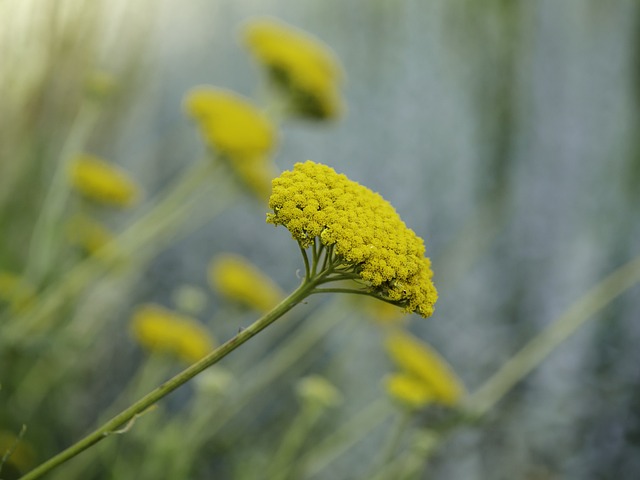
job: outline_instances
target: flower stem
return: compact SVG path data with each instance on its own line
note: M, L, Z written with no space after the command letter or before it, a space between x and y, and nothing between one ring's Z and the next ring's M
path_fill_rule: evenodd
M467 407L472 414L481 416L489 410L501 399L519 382L534 369L553 351L591 317L623 293L640 281L640 255L614 272L593 288L554 322L530 341L498 370L482 387L469 397Z
M307 297L315 285L313 280L309 281L305 279L300 286L272 310L202 359L181 372L115 416L100 427L79 441L23 476L21 480L33 480L41 477L45 474L112 434L117 433L120 426L129 424L158 401L212 365L216 363L251 338L267 327Z

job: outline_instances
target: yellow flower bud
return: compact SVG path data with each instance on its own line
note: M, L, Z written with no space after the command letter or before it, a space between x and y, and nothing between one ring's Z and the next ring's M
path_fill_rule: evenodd
M127 207L133 205L137 200L140 194L138 187L125 171L110 163L98 157L91 155L82 154L77 156L71 163L69 175L71 183L82 195L95 202L118 207Z
M209 279L212 287L222 295L231 300L242 304L247 307L263 312L268 312L284 298L284 294L278 286L266 275L244 258L237 255L225 254L212 259L209 270Z
M193 88L186 96L184 104L188 115L196 121L208 146L235 160L241 160L265 157L274 147L276 143L276 131L268 118L245 98L228 90L205 86Z
M148 304L137 308L132 317L131 330L134 337L143 347L155 352L173 354L185 362L192 363L197 361L213 350L215 343L212 337L203 325L194 319L175 313L158 305Z
M392 394L401 400L417 406L429 401L449 406L457 404L466 391L452 369L440 355L427 344L406 332L396 331L387 338L385 345L391 360L401 369L400 377L392 377L387 387ZM411 393L407 393L412 387L417 391Z
M259 18L246 23L243 32L245 43L258 61L266 67L274 83L290 96L291 105L296 113L302 116L317 119L327 119L339 116L343 108L338 88L343 76L342 70L334 54L324 43L304 32L273 18Z

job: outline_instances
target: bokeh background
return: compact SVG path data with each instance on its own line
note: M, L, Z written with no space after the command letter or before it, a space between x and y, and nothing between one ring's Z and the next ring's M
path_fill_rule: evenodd
M373 0L349 2L241 1L208 0L144 2L4 1L0 6L0 264L3 270L22 271L28 252L27 245L67 131L78 109L87 75L96 69L114 75L118 86L87 140L87 149L128 169L150 197L203 152L202 142L181 108L184 94L195 85L209 84L228 88L261 101L264 91L259 69L239 41L239 26L252 16L270 14L317 36L333 49L345 68L345 115L333 122L284 121L274 162L281 171L307 159L325 163L383 195L426 243L440 296L433 319L410 318L409 329L439 350L472 392L523 345L607 275L640 253L640 56L640 4L635 1ZM461 428L440 445L419 478L494 479L640 479L640 288L636 286L614 301L561 346L478 424ZM264 223L266 206L241 195L225 212L177 237L123 275L106 282L78 307L85 317L103 316L108 322L98 338L85 339L82 348L68 351L76 368L64 381L75 387L49 391L43 407L26 411L58 411L21 418L19 409L2 413L2 428L15 431L27 423L26 440L42 446L34 455L41 461L86 432L131 376L143 356L126 328L132 305L152 301L171 307L176 289L188 284L208 292L203 317L220 340L256 318L254 313L228 308L219 313L223 300L208 290L206 264L213 255L226 251L245 255L289 292L298 284L299 252L287 231ZM262 478L230 463L264 462L296 403L292 385L303 373L323 373L340 389L345 402L325 421L325 430L335 429L384 393L380 381L390 369L376 328L357 320L366 314L346 303L326 314L346 316L308 352L305 364L276 381L204 448L192 478ZM272 349L283 348L292 325L332 300L314 298L294 317L232 355L225 364L238 379ZM376 454L392 426L383 417L378 427L312 478L366 478L368 460ZM10 395L5 378L23 371L4 345L1 396ZM189 215L205 217L211 207L204 196ZM104 214L113 229L125 224L127 214ZM106 474L92 477L60 471L61 478L113 478ZM121 452L134 448L125 435L117 439ZM168 400L177 410L186 397L179 392ZM148 463L153 454L133 449Z

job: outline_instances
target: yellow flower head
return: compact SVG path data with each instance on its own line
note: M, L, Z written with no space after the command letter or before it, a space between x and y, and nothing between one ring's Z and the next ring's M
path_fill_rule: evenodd
M76 157L71 163L70 174L71 183L82 195L96 202L118 207L127 207L133 205L139 197L139 188L122 169L95 156L83 154Z
M390 394L411 406L418 407L430 402L435 402L450 406L457 404L465 391L462 384L446 361L427 344L422 342L415 337L405 332L397 331L388 337L385 345L388 353L401 372L389 378L387 382L387 388Z
M434 395L430 385L426 383L419 378L409 374L399 373L388 375L384 384L387 391L391 397L398 400L414 410L425 406L434 401Z
M198 124L208 146L235 160L255 159L264 157L274 148L276 141L276 132L268 118L245 98L230 91L206 86L193 88L187 95L184 102L186 111Z
M157 305L149 304L139 307L133 314L131 328L133 336L142 346L152 351L173 354L182 360L191 363L199 360L213 349L215 342L203 325L190 317L183 316Z
M285 297L280 289L270 278L241 256L226 254L214 258L209 269L209 278L212 287L229 299L261 312L267 312L275 306Z
M429 259L424 256L425 248L422 239L404 224L392 206L378 194L340 174L328 166L308 161L304 163L297 163L292 171L286 171L273 181L273 189L269 204L275 213L267 215L267 222L286 227L303 248L311 247L317 237L323 245L332 249L345 265L351 266L361 279L378 297L402 307L408 312L415 312L425 317L431 316L437 297L437 292L431 280L432 276Z
M35 291L33 287L27 283L25 279L13 273L6 271L0 271L0 304L4 303L8 305L12 312L17 312L27 308L35 297Z
M96 220L86 215L77 215L71 218L67 227L67 232L69 240L72 244L79 247L90 254L95 254L106 245L113 241L115 237L105 226Z
M322 119L337 117L342 109L338 86L343 75L338 61L332 51L322 42L306 33L273 18L260 18L246 23L244 30L244 39L247 45L258 61L265 65L276 84L291 95L292 105L299 114L313 118Z

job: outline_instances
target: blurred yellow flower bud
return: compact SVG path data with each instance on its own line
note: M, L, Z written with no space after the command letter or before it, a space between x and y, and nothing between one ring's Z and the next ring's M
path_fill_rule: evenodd
M187 94L184 102L186 113L196 121L208 146L233 159L240 160L265 157L273 149L276 143L276 131L268 118L245 98L228 90L205 86L193 88Z
M134 337L142 346L154 352L172 354L184 361L190 363L198 361L212 350L215 345L214 340L205 327L193 318L181 315L155 304L146 304L137 308L132 317L131 330Z
M277 285L265 274L243 257L238 255L226 254L215 257L212 261L209 270L209 278L211 286L227 299L237 302L247 307L263 312L268 312L282 300L285 295Z
M86 215L78 214L71 218L67 226L67 236L71 244L79 247L89 254L94 254L108 244L114 241L115 237L112 232L108 230L105 226L96 220Z
M410 334L400 331L395 331L386 339L385 346L392 361L400 369L400 373L390 377L386 384L389 393L396 398L413 407L418 407L430 402L451 406L456 405L465 393L464 387L452 369L440 355L427 344Z
M290 99L290 105L295 113L304 117L316 119L328 119L338 117L343 109L339 88L343 75L339 62L331 50L321 41L302 31L273 18L259 18L247 22L243 30L244 41L257 60L266 67L272 80Z
M137 200L140 194L139 188L124 170L96 156L83 154L74 158L70 166L70 176L71 184L84 196L89 199L102 204L119 207L127 207L133 205Z

